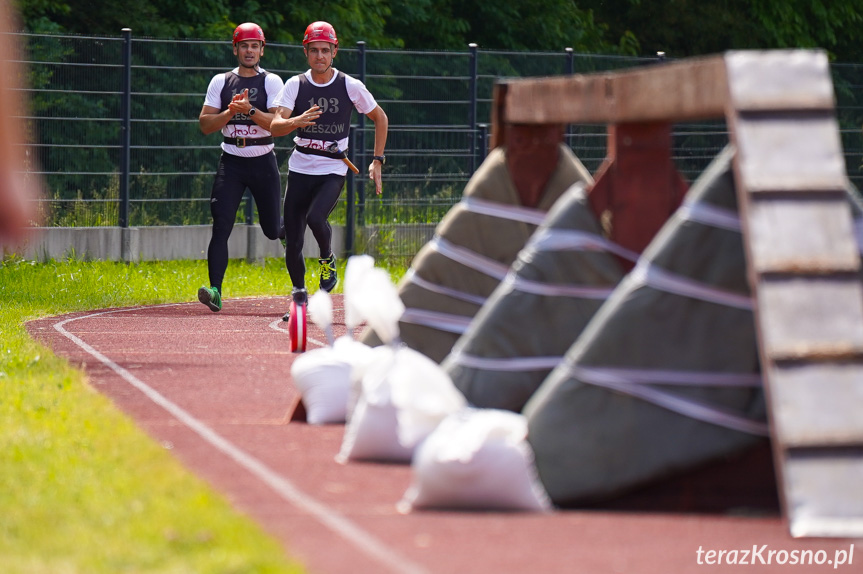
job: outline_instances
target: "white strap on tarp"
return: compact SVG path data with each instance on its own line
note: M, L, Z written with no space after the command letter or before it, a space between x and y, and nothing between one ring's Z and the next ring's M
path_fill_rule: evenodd
M727 306L748 310L752 310L753 304L751 296L736 293L714 287L664 270L642 259L637 264L630 274L630 280L637 284L643 284L658 290Z
M615 288L614 286L606 287L575 285L557 284L545 283L526 279L518 276L514 273L510 273L503 282L515 290L536 295L556 297L567 297L604 300L608 298Z
M638 253L627 249L612 241L597 234L578 230L546 229L540 229L533 235L527 246L539 251L574 251L578 250L589 251L607 251L631 261L636 261L639 257Z
M452 297L457 299L476 304L481 305L488 299L482 296L463 292L446 286L440 285L424 279L417 274L412 267L405 275L406 280L426 290Z
M429 247L448 258L456 262L471 268L500 281L504 279L509 269L509 267L467 248L454 244L440 236L436 235L428 244Z
M505 204L471 197L464 198L459 202L468 212L491 216L536 225L540 225L546 219L547 212L542 210L509 204Z
M467 248L456 245L437 234L428 244L430 248L451 260L476 270L500 281L504 279L509 271L508 267L492 259L479 254ZM488 298L483 296L458 290L426 280L416 274L414 269L410 269L407 275L407 280L427 290L479 305L483 305ZM418 309L409 309L409 311L422 311Z
M741 225L739 215L736 211L719 207L702 202L686 202L679 208L678 213L684 219L704 224L739 232L741 231Z
M464 334L467 330L472 318L459 315L413 308L410 308L405 310L400 319L401 322L411 323L432 328L443 331L459 334Z
M757 373L739 373L692 371L684 371L660 369L640 369L609 367L572 367L571 372L578 371L579 375L589 376L592 381L602 380L606 381L639 384L653 384L695 386L739 387L747 387L758 388L762 386L762 376Z
M606 388L641 399L685 416L734 430L761 436L769 436L769 429L767 423L750 419L722 407L672 393L648 385L651 384L671 384L695 386L745 387L758 385L751 374L681 372L668 379L669 371L642 371L595 367L581 367L569 364L568 369L570 374L581 382Z
M456 351L451 354L449 360L454 364L466 367L490 371L527 371L550 370L556 367L563 360L562 356L515 357L501 358L487 358Z

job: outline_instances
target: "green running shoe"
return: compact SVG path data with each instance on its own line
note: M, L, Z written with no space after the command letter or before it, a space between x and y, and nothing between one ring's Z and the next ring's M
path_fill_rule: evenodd
M320 288L329 293L337 286L338 278L336 267L336 259L332 253L328 258L323 259L319 259L320 267Z
M203 286L198 289L198 297L199 301L209 307L211 311L216 312L220 311L222 307L221 297L218 289L214 287L208 288Z

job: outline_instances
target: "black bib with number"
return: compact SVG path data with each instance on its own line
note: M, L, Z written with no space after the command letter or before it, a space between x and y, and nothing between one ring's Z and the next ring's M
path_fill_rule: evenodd
M304 138L326 141L334 141L347 137L349 133L351 114L354 107L348 95L344 73L338 72L336 80L324 87L316 86L303 74L299 76L300 82L295 108L292 112L292 117L303 113L313 105L318 105L322 113L314 125L297 130L297 136Z
M242 77L231 71L225 73L225 83L220 94L221 100L221 110L223 111L227 109L234 95L241 93L247 88L249 91L249 100L253 107L267 111L267 97L265 85L268 72L264 72L252 77ZM244 114L235 114L228 123L230 125L254 125L254 121L248 116Z

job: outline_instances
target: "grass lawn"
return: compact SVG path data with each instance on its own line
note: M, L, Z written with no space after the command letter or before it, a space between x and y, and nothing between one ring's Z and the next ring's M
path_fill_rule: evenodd
M0 569L5 574L225 573L230 574L302 572L278 543L247 518L232 509L220 495L190 473L99 393L89 387L86 376L31 339L23 327L28 320L75 311L196 300L196 289L207 281L206 261L182 261L138 263L68 261L41 263L9 259L0 262L0 509ZM224 287L224 297L286 295L291 288L282 260L272 259L261 265L230 261ZM308 286L318 284L310 261Z

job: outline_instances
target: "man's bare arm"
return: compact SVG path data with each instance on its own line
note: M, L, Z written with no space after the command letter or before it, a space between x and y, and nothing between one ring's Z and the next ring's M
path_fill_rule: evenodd
M199 116L199 123L201 131L205 134L210 134L221 130L230 120L236 114L229 108L223 111L216 108L204 105Z
M388 117L380 106L376 106L372 111L365 115L374 122L375 128L374 155L379 156L384 155L385 148L388 132ZM376 194L380 195L382 192L382 185L381 181L382 165L378 162L373 160L368 166L369 177L375 184Z

